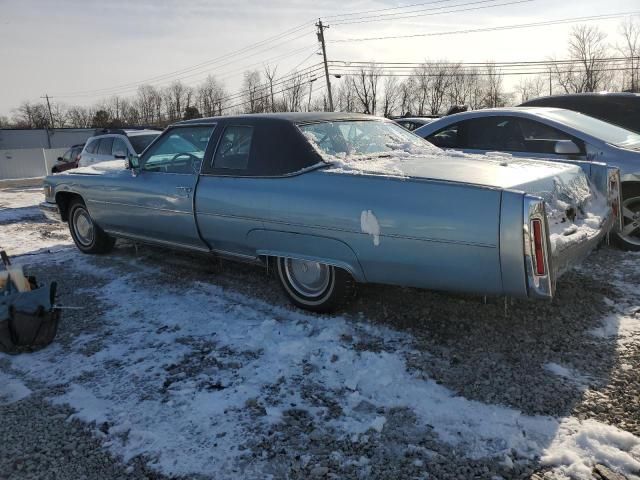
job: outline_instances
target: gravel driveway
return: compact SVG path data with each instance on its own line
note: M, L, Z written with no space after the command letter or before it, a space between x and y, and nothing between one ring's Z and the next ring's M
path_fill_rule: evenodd
M61 283L59 304L80 309L65 309L56 344L34 354L0 357L0 478L102 479L106 478L443 479L640 479L640 256L604 247L560 280L557 296L552 303L479 298L397 287L362 286L355 301L335 316L312 315L290 307L273 278L259 269L120 241L109 256L84 256L72 247L66 226L45 222L34 207L40 200L39 189L0 190L0 246L19 258L40 281L56 279Z

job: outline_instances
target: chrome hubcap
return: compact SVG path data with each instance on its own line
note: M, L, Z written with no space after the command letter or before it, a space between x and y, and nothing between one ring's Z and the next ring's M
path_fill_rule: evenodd
M622 206L622 214L624 223L623 228L621 233L625 240L636 245L640 245L640 197L634 197L624 200Z
M285 271L290 284L298 293L308 297L317 297L323 294L328 286L330 281L330 266L316 262L301 260L285 259Z
M89 246L93 242L94 234L94 226L91 218L85 210L77 208L74 213L73 224L77 240L84 246Z

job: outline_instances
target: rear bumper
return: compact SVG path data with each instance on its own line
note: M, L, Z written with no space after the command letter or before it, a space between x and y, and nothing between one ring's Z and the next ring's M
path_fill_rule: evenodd
M38 205L41 211L47 219L58 222L62 222L62 220L58 205L54 203L47 202L43 202Z

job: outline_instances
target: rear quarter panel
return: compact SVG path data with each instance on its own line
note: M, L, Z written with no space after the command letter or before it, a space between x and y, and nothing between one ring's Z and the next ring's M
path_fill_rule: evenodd
M485 293L500 293L502 289L499 248L499 227L501 196L500 190L455 183L326 172L321 169L304 174L285 178L263 179L259 198L264 202L260 207L262 218L260 229L301 234L335 239L347 245L355 254L366 281L454 291ZM379 225L379 238L363 230L371 230L371 223ZM363 229L363 211L368 219Z

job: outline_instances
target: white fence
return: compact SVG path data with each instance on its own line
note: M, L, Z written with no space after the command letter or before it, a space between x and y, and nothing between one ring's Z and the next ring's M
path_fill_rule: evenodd
M67 148L56 148L52 149L34 148L28 148L24 149L12 149L0 150L0 180L36 178L45 176L51 174L51 169L58 157L63 155Z

